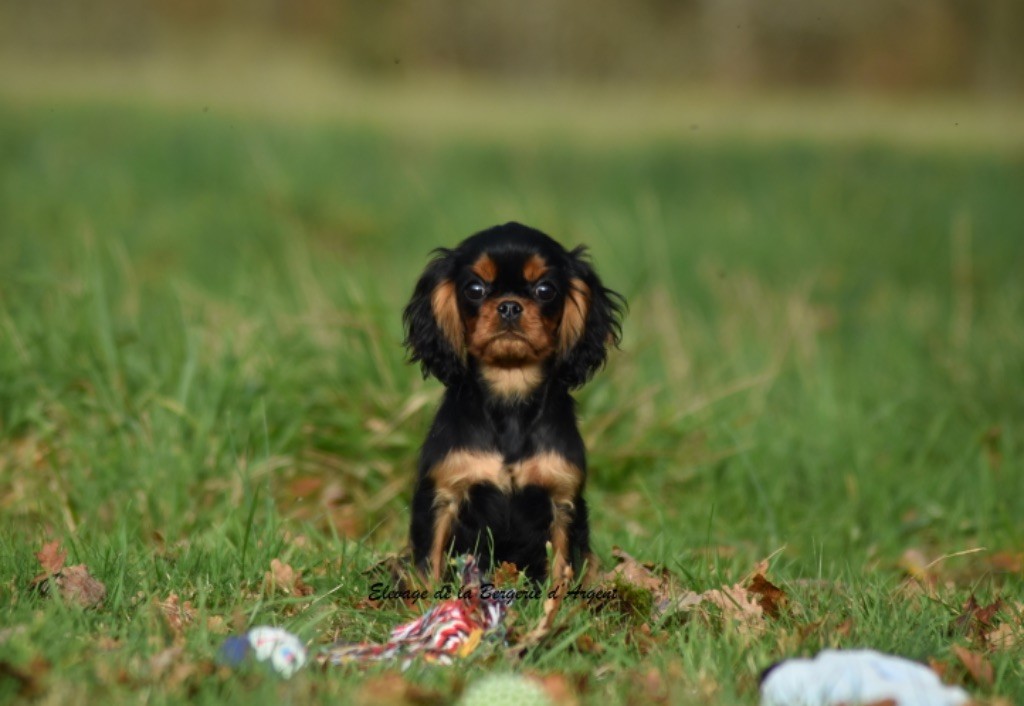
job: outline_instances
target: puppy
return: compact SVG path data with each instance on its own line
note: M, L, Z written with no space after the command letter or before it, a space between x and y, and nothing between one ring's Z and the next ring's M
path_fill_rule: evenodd
M444 397L422 449L413 499L410 535L414 561L423 574L440 579L449 553L474 553L485 568L509 561L538 582L550 574L560 581L568 564L578 573L590 553L587 509L583 496L586 477L585 447L577 427L572 390L581 386L605 363L608 347L620 342L624 298L604 286L584 256L584 246L568 251L544 233L517 223L509 223L474 234L454 249L439 248L419 280L404 313L405 343L412 361L420 363L424 377L433 375L446 386ZM551 542L553 558L549 568L545 543Z

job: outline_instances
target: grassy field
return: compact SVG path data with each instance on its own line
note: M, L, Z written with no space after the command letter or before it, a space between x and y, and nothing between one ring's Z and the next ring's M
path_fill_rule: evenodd
M52 103L36 98L4 102L0 119L0 702L15 696L47 703L445 703L478 674L495 669L563 675L581 703L755 704L758 672L775 660L832 646L867 646L946 666L946 676L991 703L1024 703L1024 394L1024 151L982 144L899 147L883 139L778 139L655 135L640 141L438 135L361 123L91 101ZM611 610L564 609L552 638L517 663L500 654L470 656L464 669L414 666L399 679L392 668L305 670L288 682L258 669L232 672L212 662L225 634L268 623L288 627L316 647L336 639L377 640L419 610L399 603L368 607L369 567L404 544L415 455L441 390L404 362L399 315L430 249L512 218L539 227L567 244L588 243L601 274L631 303L622 350L580 395L582 428L590 449L594 544L607 569L613 546L665 567L687 588L700 591L738 582L771 554L770 579L789 595L788 608L755 631L713 613L658 620ZM40 547L56 539L108 589L101 607L87 611L32 589ZM313 593L277 591L264 580L275 558L298 570ZM1004 601L989 625L960 617L971 594L984 606ZM970 676L955 648L983 655L993 672ZM176 623L164 610L171 595L190 604ZM521 605L518 630L538 618L540 604Z

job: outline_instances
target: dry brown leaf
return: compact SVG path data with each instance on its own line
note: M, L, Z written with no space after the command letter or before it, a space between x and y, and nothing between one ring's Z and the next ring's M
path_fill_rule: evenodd
M840 637L849 637L854 627L854 623L853 619L848 617L834 629L833 633Z
M275 558L271 562L271 569L264 575L264 585L270 592L279 591L297 597L307 596L313 594L313 589L302 581L301 574L289 565Z
M36 657L25 667L17 667L7 661L0 661L0 678L8 678L18 684L16 695L26 699L34 699L42 695L46 691L45 679L51 668L50 663L40 657Z
M633 687L627 700L628 704L657 704L668 703L669 699L668 688L659 670L652 668L642 673L634 673L631 679Z
M595 640L590 634L582 634L577 639L575 645L577 651L582 654L594 654L599 655L604 653L605 649L603 645Z
M575 686L571 684L568 677L563 674L525 674L532 680L538 683L553 703L562 706L577 706L579 699Z
M667 570L661 571L659 576L650 566L641 563L619 547L613 547L612 554L618 564L601 576L600 583L605 586L614 585L616 581L623 581L634 587L650 592L652 599L651 618L656 620L678 612L688 611L700 604L702 600L700 595L679 585Z
M194 661L187 659L179 661L171 667L163 681L164 689L171 690L177 688L194 677L198 679L206 678L215 673L217 669L216 664L209 660Z
M747 584L747 591L756 596L760 606L765 613L774 618L778 618L788 599L785 592L767 580L762 572L757 572Z
M355 695L355 703L359 706L439 706L450 703L451 699L441 692L429 689L407 681L401 675L392 673L369 679L363 683Z
M95 642L95 646L97 650L106 651L114 651L119 649L123 646L123 642L119 639L104 635L97 638Z
M930 571L932 563L927 558L925 554L919 549L909 548L902 555L899 561L899 566L906 572L908 576L921 582L927 585L932 585L935 581L935 575Z
M618 564L605 574L603 578L613 580L617 577L636 587L650 591L652 594L661 590L663 586L664 579L655 575L650 568L646 567L629 554L618 547L613 547L612 554Z
M952 649L954 654L960 662L966 669L974 681L981 686L987 687L991 686L994 680L994 671L993 667L984 654L972 651L958 645L954 645Z
M66 560L67 552L61 549L60 542L56 540L45 544L36 556L39 561L45 575L47 576L59 573L64 566Z
M988 645L991 650L1008 650L1013 648L1020 644L1022 639L1022 629L1014 626L1009 623L1004 623L999 626L987 634Z
M85 564L71 566L65 567L50 579L58 588L62 597L67 602L85 608L96 608L106 599L106 589L103 583L91 576Z
M321 490L324 484L324 478L316 476L304 476L293 479L287 486L289 494L296 498L305 498L313 495Z
M387 674L366 680L355 694L355 702L361 706L402 706L410 702L405 698L407 685L406 679L397 674Z
M496 588L506 588L514 586L517 582L519 577L519 570L515 564L508 562L502 562L494 572L492 581Z
M976 600L975 596L971 594L963 606L961 614L951 623L951 629L955 634L968 636L974 641L984 644L988 642L989 634L997 627L996 616L1004 607L1003 601L998 599L987 606L981 606Z
M933 657L928 657L928 667L944 682L950 682L949 675L951 667L949 662L939 660Z
M64 601L85 608L98 607L106 597L106 588L101 582L91 576L85 564L65 566L66 552L61 549L58 541L46 543L36 555L44 572L33 579L30 585L46 596L55 585Z
M1009 552L997 552L990 557L989 562L993 570L1002 573L1007 573L1018 574L1024 572L1024 552L1019 552L1015 553Z
M164 602L157 601L157 605L169 628L175 635L180 636L183 632L184 628L194 622L196 616L194 609L190 601L186 601L182 604L178 596L172 592Z
M764 618L764 611L756 597L740 585L735 585L706 591L702 594L705 601L718 607L725 619L735 625L740 633L749 636L762 634L766 629Z
M177 645L167 648L153 655L149 661L149 675L151 679L158 680L164 676L175 664L179 662L184 650L183 646Z
M643 656L653 653L658 652L663 649L668 640L670 635L667 631L661 631L656 634L652 632L651 628L648 624L644 623L635 628L628 630L625 635L625 641L627 645L634 646L639 654Z
M223 616L215 615L211 615L206 618L206 628L208 632L219 635L227 635L230 631L227 622Z

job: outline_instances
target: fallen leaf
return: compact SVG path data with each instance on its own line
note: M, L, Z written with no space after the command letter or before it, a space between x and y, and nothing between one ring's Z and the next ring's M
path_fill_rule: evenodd
M96 640L95 645L96 649L103 651L114 651L120 649L123 645L122 641L116 638L109 636L101 636Z
M788 598L785 592L767 580L762 572L757 572L747 585L747 591L758 597L758 602L764 612L774 618L778 618L782 608L786 605Z
M44 680L50 670L50 665L44 658L36 657L25 667L17 667L6 661L0 661L0 678L6 677L11 679L18 684L17 694L26 699L33 699L42 695L45 690Z
M149 661L149 675L152 680L159 680L166 673L179 661L184 651L182 646L178 645L169 647L153 655Z
M962 665L966 668L972 679L979 685L985 687L990 687L994 680L994 670L992 665L983 654L969 650L959 645L953 645L953 652Z
M993 570L1002 573L1007 573L1018 574L1024 572L1024 553L1020 552L1015 553L1007 552L997 552L990 557L989 562Z
M549 674L543 675L527 674L527 676L538 683L548 696L551 702L560 706L577 706L579 700L576 688L569 682L569 678L563 674Z
M652 570L642 564L629 554L618 547L613 547L612 554L617 561L617 565L604 575L605 579L621 578L632 585L654 593L663 589L664 579L655 575Z
M951 668L949 662L939 660L933 657L928 657L928 667L939 677L941 681L946 682L950 681L948 676Z
M103 583L91 576L86 565L81 564L62 568L60 572L44 580L38 586L44 594L48 592L50 583L55 585L64 601L83 608L96 608L106 599L106 589Z
M186 601L182 604L178 596L172 592L165 601L157 603L167 625L175 635L180 636L183 632L184 628L195 620L195 611L190 601Z
M669 698L668 689L660 672L655 668L651 668L641 674L634 674L631 679L633 686L627 700L627 704L654 704L667 703Z
M44 545L36 555L44 572L32 579L31 586L44 595L48 595L52 587L56 586L63 599L69 603L86 608L98 607L106 597L106 589L103 584L91 576L85 564L65 566L66 552L61 549L59 542L53 541Z
M736 626L740 633L749 636L762 634L766 629L764 618L765 613L756 596L739 584L706 591L702 594L705 601L718 607L724 619L728 622Z
M634 647L639 654L643 656L660 651L664 647L670 635L665 631L661 631L655 635L647 623L643 623L637 627L627 631L625 635L625 643Z
M989 634L997 627L995 619L1004 606L1003 600L999 599L984 607L978 604L974 594L971 594L965 603L960 614L951 624L951 630L954 634L967 636L982 644L987 643Z
M293 479L288 485L288 491L291 496L298 498L303 498L313 495L321 490L324 484L324 478L313 476L306 476Z
M55 540L45 544L40 551L36 554L44 573L47 576L59 573L64 566L67 556L66 551L62 550L59 541Z
M289 565L275 558L271 560L271 569L264 575L264 585L270 592L279 591L297 597L307 596L313 594L313 589L302 581L301 574Z
M355 695L354 701L359 706L440 706L451 703L451 696L409 682L399 674L392 673L369 679L364 682Z
M209 632L220 635L224 635L229 633L229 627L224 617L217 615L212 615L207 617L206 622L206 628Z
M604 653L605 649L603 645L598 642L589 634L582 634L577 639L575 645L577 651L582 654L594 654L599 655Z
M519 578L519 570L515 564L508 562L502 562L495 571L492 580L493 584L500 589L515 586Z
M361 706L402 706L410 702L405 698L407 686L406 680L398 674L388 674L365 681L355 694L355 702Z
M987 639L988 645L991 650L1008 650L1021 644L1024 633L1021 628L1008 623L1003 623L987 634Z
M899 561L899 566L906 572L908 576L927 585L933 585L935 581L935 575L930 571L931 563L920 549L908 548L902 555Z
M650 615L639 616L657 620L678 612L685 612L700 604L701 595L680 586L666 569L656 574L652 567L641 563L629 554L618 547L613 547L612 554L618 564L600 577L601 586L616 589L623 588L622 584L651 593ZM627 606L627 612L632 612L634 606Z

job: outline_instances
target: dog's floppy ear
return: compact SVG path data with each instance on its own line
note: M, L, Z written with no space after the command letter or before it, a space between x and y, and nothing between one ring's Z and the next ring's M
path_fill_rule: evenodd
M582 385L605 364L608 345L618 345L621 339L621 320L624 312L625 300L621 295L605 287L586 258L586 249L581 245L570 252L570 286L566 296L562 319L559 328L559 376L572 389Z
M446 385L465 369L465 342L464 326L459 312L456 286L452 278L454 274L454 262L453 251L439 247L417 283L411 299L403 313L405 336L404 344L408 351L412 362L419 362L424 376L432 375Z

